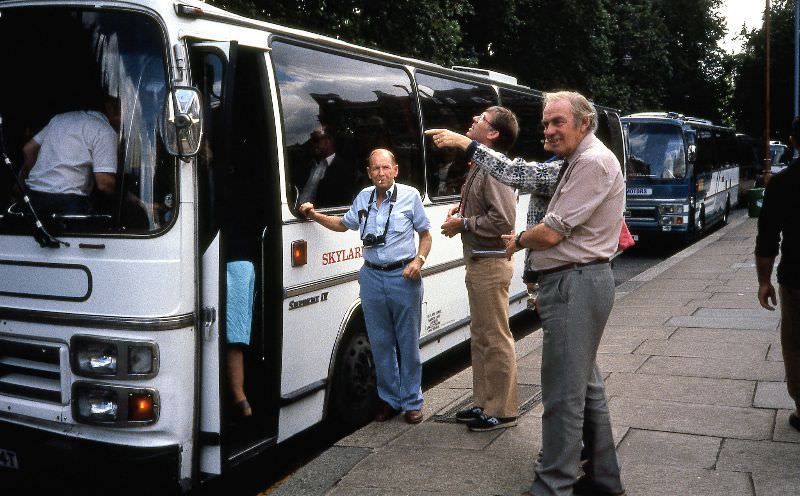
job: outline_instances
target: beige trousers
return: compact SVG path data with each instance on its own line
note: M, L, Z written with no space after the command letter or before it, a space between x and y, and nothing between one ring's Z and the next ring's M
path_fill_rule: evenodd
M513 266L511 262L500 258L483 258L474 260L467 259L465 280L469 299L471 322L471 356L473 371L473 396L474 404L483 408L487 415L497 417L516 417L518 413L517 388L517 372L514 339L509 327L508 316L510 282L513 275Z

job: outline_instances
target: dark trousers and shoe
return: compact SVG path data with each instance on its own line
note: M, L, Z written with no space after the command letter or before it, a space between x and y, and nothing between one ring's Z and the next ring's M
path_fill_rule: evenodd
M788 394L794 401L796 406L795 411L790 414L789 423L795 429L800 430L800 288L791 288L781 285L779 289L781 316L781 322L780 326L782 351L786 376Z

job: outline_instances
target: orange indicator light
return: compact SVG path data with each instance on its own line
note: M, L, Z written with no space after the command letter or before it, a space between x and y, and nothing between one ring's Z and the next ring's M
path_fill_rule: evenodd
M136 393L134 394L130 394L128 400L128 416L129 420L140 421L148 421L154 419L154 403L152 395L144 393Z
M304 240L296 240L291 243L292 255L292 266L294 267L301 266L307 264L307 242Z

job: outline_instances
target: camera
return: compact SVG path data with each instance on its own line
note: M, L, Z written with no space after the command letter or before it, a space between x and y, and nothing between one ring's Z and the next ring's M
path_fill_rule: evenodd
M385 234L380 235L376 236L374 233L369 233L362 239L364 247L368 247L385 244L386 238Z

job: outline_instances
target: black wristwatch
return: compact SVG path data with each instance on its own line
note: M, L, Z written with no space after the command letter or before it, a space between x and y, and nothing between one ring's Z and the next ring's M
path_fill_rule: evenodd
M521 238L522 234L526 231L522 231L518 233L515 238L515 246L520 250L524 248L521 243Z

